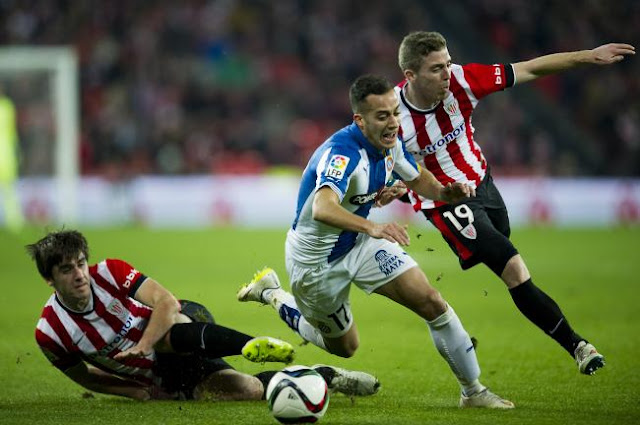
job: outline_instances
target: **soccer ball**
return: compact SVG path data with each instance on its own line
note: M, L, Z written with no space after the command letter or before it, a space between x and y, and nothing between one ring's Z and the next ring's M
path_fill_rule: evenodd
M316 423L325 413L329 404L329 396L327 384L320 374L311 368L304 366L290 366L276 373L270 381L267 387L266 394L269 409L275 418L282 423L292 424L297 423Z

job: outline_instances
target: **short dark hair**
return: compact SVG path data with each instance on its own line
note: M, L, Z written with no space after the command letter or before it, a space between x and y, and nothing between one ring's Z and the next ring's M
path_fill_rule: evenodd
M422 63L423 58L432 52L441 50L447 47L446 40L439 32L414 31L405 36L399 48L398 55L398 62L402 72L408 70L418 71Z
M377 95L381 95L386 93L393 89L393 85L385 77L371 74L367 74L359 77L354 81L350 88L349 94L351 107L353 112L356 113L362 112L362 107L366 97L372 94Z
M55 266L61 264L64 260L73 258L82 252L88 260L89 256L89 250L86 238L79 232L75 230L63 230L51 232L37 242L27 245L26 249L28 253L35 262L38 270L41 276L46 279L52 279L52 271Z

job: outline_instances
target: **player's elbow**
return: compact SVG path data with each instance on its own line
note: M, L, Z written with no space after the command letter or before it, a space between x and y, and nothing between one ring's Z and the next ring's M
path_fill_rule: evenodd
M181 311L181 307L180 303L175 296L167 291L168 292L158 299L154 304L153 308L159 310L164 311L166 315L174 318L174 321L178 316Z
M314 220L326 223L330 216L328 209L324 207L321 202L314 200L312 207L312 217Z
M335 216L339 213L340 205L340 200L337 194L328 186L324 186L317 191L312 202L312 218L326 224L331 224Z

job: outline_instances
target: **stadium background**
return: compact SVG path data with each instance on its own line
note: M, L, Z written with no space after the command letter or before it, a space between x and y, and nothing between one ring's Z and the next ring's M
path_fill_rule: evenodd
M27 46L74 45L80 58L80 150L83 204L94 218L109 212L106 222L117 227L96 228L86 215L81 227L93 245L92 258L123 257L182 297L196 299L210 306L221 322L255 334L268 334L296 341L271 311L232 303L237 286L266 263L284 275L282 246L290 209L282 207L275 229L242 229L244 216L229 217L249 210L268 215L269 204L282 205L289 198L243 199L235 211L224 201L247 189L261 194L277 181L277 193L290 193L309 153L331 133L351 120L346 94L351 80L362 72L378 72L400 81L395 52L403 35L412 29L438 30L447 37L454 62L511 62L557 51L590 48L613 40L639 44L640 2L460 0L455 2L302 0L254 1L32 1L0 0L0 44ZM476 424L634 423L639 420L638 301L638 215L640 164L640 62L634 56L612 67L586 67L486 98L474 115L478 140L508 196L532 197L531 210L511 209L535 224L547 222L546 194L559 184L578 194L580 209L589 210L600 202L620 206L622 214L575 229L540 226L519 228L513 235L537 281L555 297L579 330L584 330L607 357L608 365L594 380L579 375L564 352L520 316L495 278L479 267L463 274L442 240L434 233L421 237L427 227L421 220L409 229L414 242L409 249L477 338L485 382L517 403L516 412L466 412L454 408L458 395L446 367L432 348L423 324L405 311L381 299L353 291L353 307L362 336L362 347L352 360L337 359L306 345L299 348L299 363L328 362L377 374L383 382L383 392L375 398L352 401L335 396L323 424L431 423ZM26 74L1 82L18 107L20 146L20 194L33 201L22 205L32 224L18 234L0 232L0 393L0 423L145 423L269 424L266 407L262 403L142 404L87 393L49 366L32 339L36 319L50 289L42 283L22 248L59 224L41 200L56 194L34 183L52 176L52 113L45 83ZM126 203L133 197L169 193L160 209L184 200L209 196L216 196L188 210L177 209L160 228L143 226L148 221ZM208 228L166 229L189 217ZM234 366L250 372L266 369L232 358ZM200 207L216 218L192 218ZM397 211L406 221L415 216Z
M553 1L461 0L445 7L436 2L395 1L392 6L383 1L195 1L172 2L84 1L4 1L0 3L0 44L5 45L74 45L80 58L82 174L125 177L140 174L256 173L275 165L303 166L310 151L336 129L351 121L346 93L353 77L366 72L382 73L394 81L402 78L396 62L398 43L408 30L439 30L446 36L455 63L517 61L552 52L590 48L609 41L633 42L639 39L640 4L635 1L580 1L569 4ZM540 80L528 90L524 86L483 101L475 116L480 141L497 175L593 175L638 176L640 172L640 63L632 58L609 68L587 67ZM26 102L42 88L15 84L7 90L19 103L23 150L22 175L40 175L50 167L38 152L46 149L47 121L38 116L43 106ZM541 114L537 109L550 110L551 114Z
M139 193L140 176L260 176L287 173L296 179L311 152L336 129L350 123L347 89L354 76L367 72L383 73L395 82L402 79L396 60L397 45L407 31L419 29L438 30L447 37L454 62L515 62L551 52L591 48L610 41L633 42L639 38L640 4L634 1L581 1L570 5L554 1L460 1L444 6L437 2L396 1L393 6L381 1L222 1L167 2L85 1L71 4L63 1L8 1L0 3L0 44L38 46L74 45L79 58L80 116L79 163L84 183L77 198L94 197L78 207L81 223L141 223L180 224L179 211L157 220L146 216L169 206L161 203L131 207L125 200L164 197L165 186L152 187L150 192ZM615 204L611 211L591 220L592 224L637 221L640 214L640 86L640 61L631 57L613 67L583 67L486 98L474 114L477 138L497 178L514 178L518 184L512 193L535 192L528 204L509 205L516 222L554 221L553 209L597 212ZM55 194L46 187L28 185L32 179L52 174L54 120L45 82L25 73L0 82L17 105L20 146L19 174L27 183L21 190L22 206L31 222L61 221L55 211ZM217 188L231 181L240 187L262 186L260 181L226 179L222 182L207 183L219 196L185 206L185 210L207 209L208 218L193 219L193 225L243 222L245 217L236 211L243 208ZM579 188L576 203L565 206L548 205L550 199L567 199L565 192L544 194L556 187L555 180L545 184L547 178L586 178L609 178L609 185L594 193L593 200L614 196L597 204L588 204ZM201 189L189 179L178 181L198 194ZM281 214L273 223L280 225L291 220L290 214ZM251 190L239 193L244 198L257 197ZM281 204L293 204L292 196Z

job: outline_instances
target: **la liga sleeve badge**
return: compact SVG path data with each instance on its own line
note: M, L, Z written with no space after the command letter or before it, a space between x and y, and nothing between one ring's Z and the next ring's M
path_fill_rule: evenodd
M333 155L330 159L326 169L325 174L327 177L331 177L338 180L343 178L349 162L350 158L346 156L342 155Z

